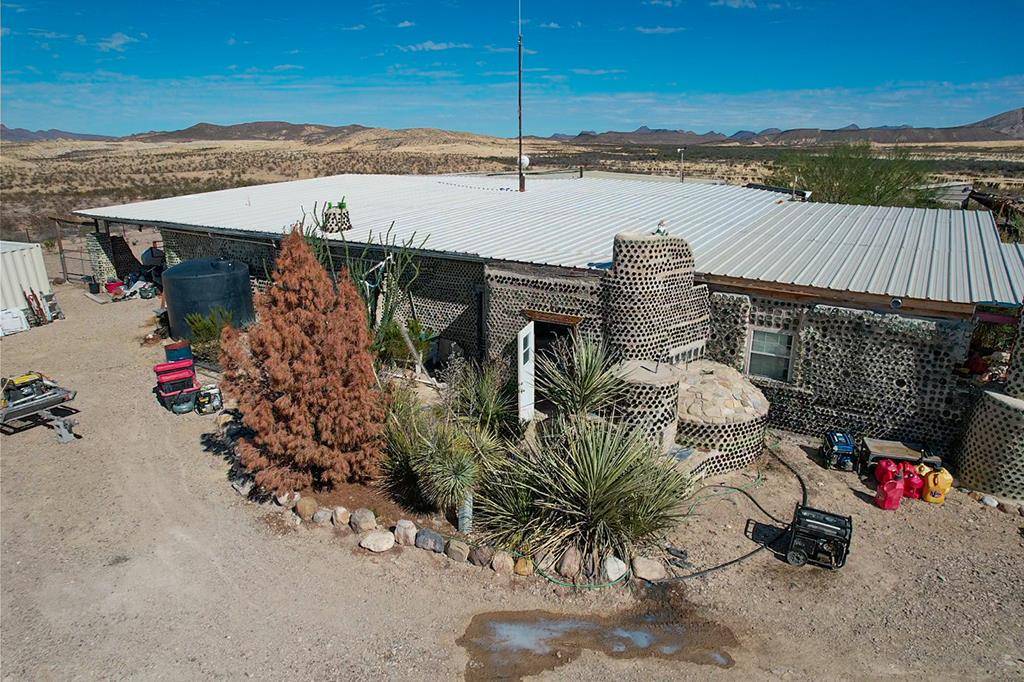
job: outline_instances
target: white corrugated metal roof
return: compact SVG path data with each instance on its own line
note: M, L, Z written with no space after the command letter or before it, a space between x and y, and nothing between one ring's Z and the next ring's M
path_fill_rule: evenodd
M723 185L641 182L628 179L593 178L529 181L527 193L514 192L515 177L345 175L233 189L82 211L79 215L127 222L280 234L316 204L346 198L354 228L345 234L348 241L365 242L395 222L394 236L400 241L414 235L428 237L425 249L492 259L576 267L599 267L610 262L613 236L620 231L653 230L663 218L671 232L687 238L694 251L699 273L889 296L964 303L1019 303L1024 286L1024 270L1019 253L1002 248L990 213L958 210L894 208L791 202L774 192Z

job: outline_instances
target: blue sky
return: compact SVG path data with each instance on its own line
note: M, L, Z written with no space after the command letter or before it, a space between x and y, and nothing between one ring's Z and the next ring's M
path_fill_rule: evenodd
M514 134L516 9L513 0L353 1L282 3L162 0L68 2L23 0L2 4L2 119L7 126L115 134L184 127L200 121L227 123L262 120L403 127L427 126L503 135ZM961 2L784 0L652 0L525 2L526 133L544 135L588 129L632 129L640 125L731 132L746 128L899 124L953 126L1024 105L1023 0Z

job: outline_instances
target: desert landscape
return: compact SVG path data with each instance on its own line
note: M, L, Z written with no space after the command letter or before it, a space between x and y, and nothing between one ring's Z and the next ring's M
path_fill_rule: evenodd
M71 134L51 131L46 136L6 130L0 151L0 181L4 200L0 212L0 231L5 239L48 240L55 234L51 216L62 216L75 209L181 195L249 185L347 173L439 174L509 172L515 170L516 140L468 133L425 128L395 130L351 125L335 127L268 122L224 126L201 124L177 131L138 134L124 138L78 139ZM687 144L685 170L688 177L714 179L733 184L765 182L780 159L795 153L817 153L836 141L869 141L883 154L897 146L925 165L934 182L969 181L979 190L1014 196L1024 195L1024 139L1019 124L1009 123L996 130L976 127L900 130L908 143L887 129L884 136L869 129L795 134L791 131L740 137L641 128L633 132L526 137L523 145L534 172L585 169L676 176L679 171L679 145Z

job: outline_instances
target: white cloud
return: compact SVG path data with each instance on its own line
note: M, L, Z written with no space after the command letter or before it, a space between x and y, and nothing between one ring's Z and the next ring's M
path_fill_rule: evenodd
M75 43L81 45L83 45L87 43L87 37L83 34L79 34L75 36Z
M288 71L301 70L305 68L300 65L287 63L285 64L279 64L272 67L272 70L276 72L283 72Z
M649 27L641 26L635 27L635 30L640 33L648 35L667 35L676 33L687 30L682 27L667 27L658 25L660 26Z
M237 44L237 40L236 38L232 36L227 39L226 44L229 46L233 46Z
M545 29L559 29L562 27L558 23L554 22L545 22L547 23L540 24L540 28Z
M519 72L512 70L507 71L487 71L482 73L483 76L499 76L503 77L516 76ZM523 73L540 73L547 72L549 69L545 67L537 67L533 68L524 68Z
M755 0L713 0L710 4L712 6L718 6L736 9L753 9L757 7Z
M392 75L439 80L446 80L458 78L462 75L460 72L448 69L421 69L407 66L403 64L392 64L388 69L388 73Z
M349 26L341 27L340 30L345 31L363 31L366 27L365 25L360 23L361 24L357 24Z
M122 32L117 32L101 40L96 44L99 50L105 52L114 51L119 52L123 52L129 44L139 42L139 39L128 35Z
M33 28L28 30L28 34L34 37L50 40L57 40L69 38L69 35L42 29Z
M512 53L516 52L517 47L505 46L485 45L485 51L492 53ZM525 47L523 49L524 54L530 55L534 55L539 52Z
M679 6L682 4L682 0L645 0L644 3L645 4L653 6L658 6L670 8Z
M473 47L469 44L465 43L443 42L436 42L428 40L423 42L411 45L397 46L400 51L405 52L443 51L453 49L463 49Z
M395 26L398 28L407 28L415 26L414 22L407 20L403 20L405 21L402 21Z
M625 70L621 69L601 69L579 68L575 68L570 71L576 75L597 76L601 76L619 74L625 73Z

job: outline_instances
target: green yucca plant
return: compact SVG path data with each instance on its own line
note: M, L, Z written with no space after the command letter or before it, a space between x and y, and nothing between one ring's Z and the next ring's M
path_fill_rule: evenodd
M419 474L417 470L422 451L422 435L429 427L430 415L423 409L411 387L394 383L391 388L391 397L389 413L385 423L385 446L380 465L380 484L389 495L415 509L428 509L431 505L421 490Z
M659 456L657 446L649 442L642 432L612 421L568 418L557 420L553 427L513 455L488 478L476 495L476 528L482 540L505 547L562 553L572 545L595 564L612 552L623 558L654 542L684 516L680 505L692 487L691 479Z
M617 359L604 342L589 339L576 334L557 343L549 350L538 354L536 361L536 384L538 392L555 406L560 413L567 415L601 414L607 412L624 393L625 383L613 370Z
M448 421L438 421L423 435L421 456L416 461L415 468L424 497L439 509L453 509L464 503L471 494L479 479L480 464L466 435L458 426Z
M404 386L396 386L392 391L391 408L385 427L386 446L381 465L381 485L392 496L415 508L455 509L467 501L483 476L504 457L505 442L491 431L481 427L473 421L444 412L433 411L422 406L411 389Z
M516 391L507 365L496 361L482 365L457 357L450 364L444 376L446 386L444 401L453 414L473 423L497 436L512 437L518 435L519 428L516 401Z

